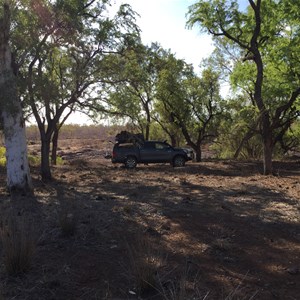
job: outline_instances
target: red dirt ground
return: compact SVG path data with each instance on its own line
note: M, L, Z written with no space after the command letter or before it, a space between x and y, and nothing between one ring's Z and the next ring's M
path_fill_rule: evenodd
M175 169L168 165L140 165L134 170L127 170L104 159L105 147L98 142L87 141L81 146L71 141L63 141L60 152L66 164L53 167L53 182L46 184L40 181L38 168L32 166L32 173L35 189L35 199L22 198L12 201L5 190L5 170L0 168L0 206L3 225L8 215L31 224L34 230L28 230L29 234L36 237L36 246L30 269L26 273L16 276L7 275L2 259L0 270L0 289L3 299L166 299L300 299L300 161L294 160L275 162L276 176L263 176L260 172L263 166L256 162L217 161L189 162L186 167ZM73 235L63 235L60 223L60 218L71 219L76 230ZM29 151L37 151L33 145Z

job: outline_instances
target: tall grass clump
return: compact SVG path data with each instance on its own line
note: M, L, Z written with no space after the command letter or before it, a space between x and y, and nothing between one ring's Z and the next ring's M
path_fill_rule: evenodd
M128 255L129 257L130 271L133 276L135 285L135 289L138 294L142 295L150 291L156 291L157 281L157 274L159 269L165 261L161 251L153 247L153 242L146 236L138 235L136 239L133 243L129 244L127 242Z
M0 238L3 250L3 255L4 263L6 270L9 275L15 275L26 272L30 268L35 248L35 237L31 226L27 221L27 223L22 219L19 220L14 217L9 217L7 221L2 224L0 228Z

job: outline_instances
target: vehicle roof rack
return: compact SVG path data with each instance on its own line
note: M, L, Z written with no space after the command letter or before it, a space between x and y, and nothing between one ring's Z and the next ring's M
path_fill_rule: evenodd
M116 143L120 144L127 143L139 144L140 145L144 144L145 140L143 134L141 133L136 133L138 134L127 132L129 131L122 131L116 135L115 139Z

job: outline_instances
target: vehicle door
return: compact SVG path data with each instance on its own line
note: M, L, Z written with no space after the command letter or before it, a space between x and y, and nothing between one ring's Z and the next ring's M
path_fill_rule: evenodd
M155 162L170 162L172 157L173 148L168 144L164 142L155 142Z
M156 154L155 149L155 143L153 142L145 142L143 146L140 149L140 158L141 162L147 163L154 162L155 162L155 158Z

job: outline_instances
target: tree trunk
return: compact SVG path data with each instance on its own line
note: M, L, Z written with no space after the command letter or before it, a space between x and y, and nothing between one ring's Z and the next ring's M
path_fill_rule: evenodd
M271 129L268 115L265 115L262 120L263 124L262 123L263 131L262 135L263 141L263 157L264 175L268 175L272 174L273 170L272 156L273 152L273 134Z
M27 153L27 148L25 132L24 120L23 120L21 104L16 102L15 103L16 99L10 98L10 104L13 105L14 110L15 110L13 114L9 111L2 110L2 118L3 122L4 130L6 153L7 182L7 186L9 191L19 192L29 194L33 192L32 182L31 180L28 160Z
M195 150L196 154L196 162L201 162L202 160L202 153L200 145L199 148L198 146Z
M148 142L150 135L150 126L148 122L147 122L145 130L145 140L147 140Z
M263 160L264 166L264 175L268 175L272 174L273 170L272 156L273 148L268 142L265 142L264 145L264 162Z
M28 161L24 119L23 118L21 103L17 95L16 78L11 65L11 52L9 46L10 13L8 4L4 4L4 16L0 20L0 109L4 132L6 152L7 185L7 186L10 191L26 193L32 193L33 191Z
M145 105L144 103L144 108L146 115L146 122L145 135L145 139L148 140L149 140L150 136L150 131L151 117L150 110L148 104L148 103L147 101Z
M50 151L50 138L47 136L41 136L41 171L40 169L42 180L44 181L48 181L52 179L51 171L50 166L50 157L49 159Z
M59 130L60 129L56 128L53 135L52 139L52 143L51 158L51 163L52 165L56 165L57 163L57 152L58 144Z
M234 155L234 159L237 159L240 154L243 147L246 142L254 136L254 133L252 129L247 132L247 133L243 138Z
M264 70L264 66L262 60L261 54L258 47L259 44L258 41L261 30L261 0L258 0L256 5L251 5L254 11L255 15L255 22L256 22L252 38L251 39L251 52L253 53L257 71L256 76L254 98L255 102L261 114L262 133L264 154L263 162L264 166L264 175L268 175L272 173L272 150L273 152L272 137L273 133L271 128L270 121L270 114L266 107L262 97L262 91L264 76L263 72Z
M178 146L177 145L177 143L176 136L173 134L168 135L170 136L171 141L171 145L174 147Z

